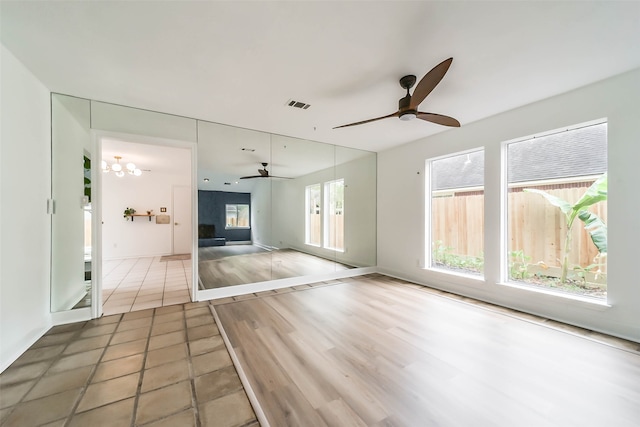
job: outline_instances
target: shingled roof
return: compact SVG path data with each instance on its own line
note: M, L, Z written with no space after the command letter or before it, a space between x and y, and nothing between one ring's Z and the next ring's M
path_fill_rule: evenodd
M603 123L529 139L508 145L508 164L507 175L509 183L514 183L599 175L607 171L607 123ZM442 190L484 186L484 150L437 160L432 163L432 190Z

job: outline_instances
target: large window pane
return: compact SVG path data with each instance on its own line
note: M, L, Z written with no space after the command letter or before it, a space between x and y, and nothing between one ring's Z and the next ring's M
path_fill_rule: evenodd
M249 205L245 204L226 204L226 229L235 228L249 228L250 226L249 217L250 219L249 210Z
M305 192L306 207L305 224L305 243L310 245L319 246L321 245L321 184L315 184L306 187Z
M324 247L340 251L344 250L344 179L337 180L325 183L325 203L326 205Z
M607 155L607 123L586 126L581 125L569 130L538 136L507 144L507 177L508 187L507 208L508 242L507 276L510 281L557 291L598 298L606 298L606 283Z
M484 225L484 149L471 152L453 155L429 161L430 179L429 193L431 212L430 240L431 244L431 267L464 274L483 275Z

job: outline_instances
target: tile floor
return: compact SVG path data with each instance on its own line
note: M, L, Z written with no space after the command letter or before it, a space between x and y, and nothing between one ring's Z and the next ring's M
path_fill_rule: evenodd
M142 257L107 261L103 261L103 282L102 286L103 308L104 315L123 313L190 302L189 291L191 284L191 260L174 260L162 261L160 257Z
M70 426L112 427L125 426L202 426L258 426L255 415L220 335L207 302L175 305L107 316L95 320L54 327L0 375L0 423L3 427Z

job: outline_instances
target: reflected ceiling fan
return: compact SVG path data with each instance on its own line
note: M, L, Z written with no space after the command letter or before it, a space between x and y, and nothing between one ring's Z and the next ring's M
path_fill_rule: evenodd
M416 118L441 125L453 127L460 127L459 121L451 117L443 115L432 113L421 112L417 110L420 103L426 98L442 79L448 70L454 58L449 58L436 66L423 77L416 87L412 95L409 94L409 89L413 87L416 81L416 75L408 75L401 78L399 82L402 88L407 90L407 95L399 100L399 107L398 111L388 115L335 127L333 129L359 125L391 117L399 117L400 120L407 121Z
M291 178L276 176L270 175L268 170L266 169L268 165L268 163L264 162L262 162L263 169L258 169L259 175L247 176L240 177L240 179L244 179L265 178L272 178L287 179L291 179Z

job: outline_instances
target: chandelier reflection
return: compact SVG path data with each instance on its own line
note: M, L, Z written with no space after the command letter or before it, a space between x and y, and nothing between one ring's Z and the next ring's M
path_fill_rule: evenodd
M142 171L133 163L129 162L124 167L120 164L121 156L114 156L117 162L108 165L106 161L102 159L101 165L102 171L106 173L110 172L114 172L117 177L123 177L127 173L131 175L138 176L142 176Z

